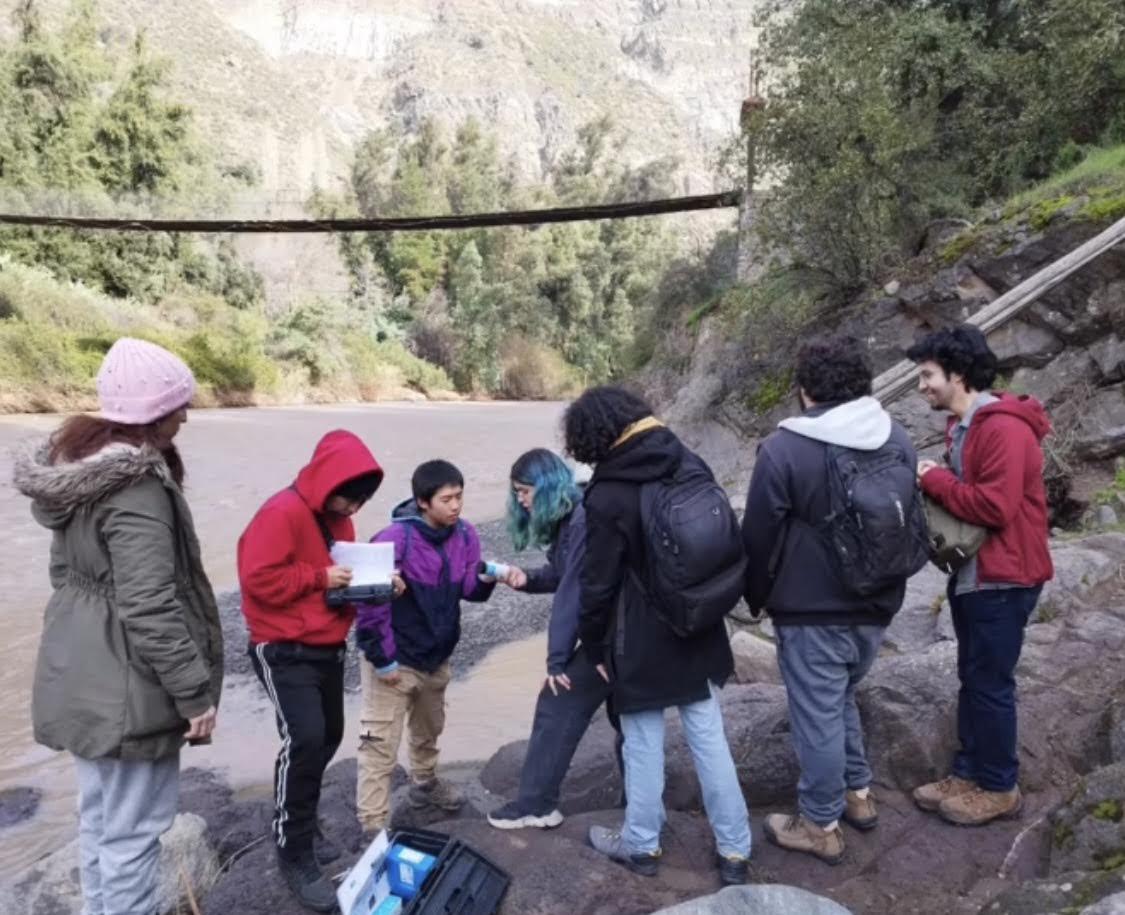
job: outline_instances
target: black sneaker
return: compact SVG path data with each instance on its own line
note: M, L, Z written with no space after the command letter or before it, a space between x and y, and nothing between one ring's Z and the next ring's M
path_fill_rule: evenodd
M308 850L290 858L279 853L278 858L279 869L292 893L303 906L318 912L334 912L338 903L332 883L323 875L312 851Z
M720 879L724 886L734 886L746 883L748 875L748 859L739 855L730 856L719 854L717 860Z
M511 830L525 828L539 828L544 829L555 828L563 822L564 818L560 811L555 809L541 815L527 813L520 808L517 802L513 801L489 813L487 818L490 825L497 829Z
M322 830L318 828L314 841L314 848L315 858L318 864L322 867L332 863L341 857L342 851L340 847L329 838Z

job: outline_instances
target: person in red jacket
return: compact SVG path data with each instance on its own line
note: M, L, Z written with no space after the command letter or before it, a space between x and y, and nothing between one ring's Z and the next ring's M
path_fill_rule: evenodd
M979 328L965 325L932 333L908 349L908 357L920 366L920 391L934 409L952 412L947 430L947 467L926 459L918 464L921 490L955 516L990 531L979 552L950 577L948 591L958 646L958 733L960 745L949 776L914 790L916 805L959 825L982 825L998 818L1018 816L1022 808L1018 771L1015 672L1022 647L1024 628L1053 569L1048 544L1048 520L1041 442L1051 429L1044 407L1032 397L988 393L997 372L997 359Z
M340 855L317 831L317 813L322 777L344 734L343 680L346 637L355 615L354 607L332 608L326 602L326 590L348 585L352 571L333 564L329 551L333 541L354 541L355 533L351 518L374 493L384 477L378 462L358 437L346 431L331 431L320 440L310 463L299 472L295 483L265 501L238 542L238 565L243 610L250 636L249 652L255 670L275 708L282 745L275 764L275 811L273 829L281 872L301 904L318 911L334 911L337 902L334 889L319 867Z

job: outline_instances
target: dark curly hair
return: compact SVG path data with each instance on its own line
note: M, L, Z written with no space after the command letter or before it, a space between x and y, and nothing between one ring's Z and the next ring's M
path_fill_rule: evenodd
M929 334L918 341L907 350L907 356L912 362L934 361L940 366L947 379L953 374L960 375L967 389L976 392L988 390L995 381L998 368L998 360L980 329L972 325L965 324L952 328L942 329Z
M617 439L629 425L653 413L652 408L640 397L621 387L607 385L588 389L567 407L563 419L563 428L566 450L575 460L588 464L596 464L605 459Z
M864 345L853 336L836 336L817 339L803 345L798 352L796 370L796 382L812 401L819 404L847 401L871 394L873 375L871 364Z

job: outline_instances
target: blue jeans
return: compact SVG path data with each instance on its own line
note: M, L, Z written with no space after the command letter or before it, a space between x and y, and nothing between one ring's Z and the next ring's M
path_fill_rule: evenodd
M952 618L958 644L958 672L960 683L958 707L958 733L960 748L954 759L953 774L976 783L987 791L1008 791L1016 786L1018 777L1017 727L1015 671L1022 647L1025 627L1040 595L1041 587L976 591L960 595L955 595L951 584L950 595Z
M704 804L720 854L750 857L751 837L748 813L726 737L717 692L712 685L710 699L678 707L686 741L690 750L701 786ZM627 806L622 834L624 843L631 854L654 853L660 849L660 835L666 816L662 798L664 787L664 710L651 710L621 715L624 749Z
M840 818L845 806L845 789L857 790L869 786L873 777L867 761L860 718L855 698L855 688L872 666L886 631L880 625L786 625L776 627L779 665L787 691L792 740L801 771L798 787L798 809L806 819L823 826Z

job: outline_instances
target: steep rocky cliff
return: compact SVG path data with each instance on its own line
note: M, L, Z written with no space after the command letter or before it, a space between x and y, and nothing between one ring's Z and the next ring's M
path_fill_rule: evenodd
M221 164L257 171L261 181L224 205L230 215L249 218L300 216L312 188L338 188L347 172L354 144L371 129L396 123L411 127L430 116L449 127L473 115L498 134L501 152L511 157L520 181L534 185L583 124L608 113L621 128L622 146L615 154L630 164L671 155L680 161L679 188L685 195L711 192L715 151L735 131L747 80L749 31L755 0L380 0L97 0L101 40L124 49L141 30L155 50L171 60L175 94L193 109L199 129ZM332 242L321 238L263 236L239 239L239 248L265 276L273 302L342 291L347 287ZM730 222L723 213L679 220L685 236L710 235L716 225ZM0 0L0 36L10 34L16 0ZM71 0L38 0L48 21L57 20Z
M711 188L711 158L735 128L747 78L748 37L754 3L734 0L365 0L98 0L103 40L123 44L142 29L155 49L172 60L178 95L194 109L205 134L224 158L254 161L261 169L263 195L299 199L315 185L330 185L343 174L351 145L368 130L397 120L409 126L428 116L453 124L473 114L495 130L526 181L535 181L583 122L611 113L628 137L619 153L633 162L667 154L681 158L683 192L700 194ZM15 0L2 0L0 28L8 32ZM40 0L49 18L58 16L69 0Z
M970 228L955 224L935 227L925 251L887 277L885 284L782 335L762 314L721 308L698 321L695 333L670 334L643 383L666 417L684 429L689 440L715 461L721 477L742 494L753 463L754 442L795 409L788 371L800 340L813 333L840 330L867 340L878 372L898 362L913 339L924 331L964 321L989 302L1098 233L1107 221L1077 217L1081 199L1066 212L1005 215L998 212ZM1002 362L998 386L1039 397L1051 413L1055 434L1047 440L1049 486L1057 524L1073 524L1088 516L1116 473L1112 459L1125 453L1125 251L1119 245L1047 293L1014 321L991 333L990 342ZM946 420L912 392L891 407L923 450L940 446ZM782 320L793 299L783 294L775 306ZM1115 512L1125 520L1125 505L1114 505Z

